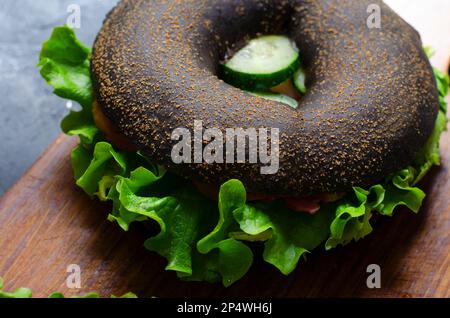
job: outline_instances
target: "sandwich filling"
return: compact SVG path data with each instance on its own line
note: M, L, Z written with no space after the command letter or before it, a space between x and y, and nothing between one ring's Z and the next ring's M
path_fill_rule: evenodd
M62 121L62 129L66 134L80 137L80 144L73 151L71 156L76 184L88 194L111 203L111 210L108 219L127 231L133 222L152 222L159 225L160 232L148 239L144 244L147 249L158 253L168 260L167 269L175 272L181 279L214 282L221 281L225 286L229 286L241 278L249 269L253 261L254 253L250 246L263 243L264 249L262 257L286 275L293 271L301 259L321 245L327 250L356 241L372 232L371 220L374 215L392 216L397 206L405 206L417 214L426 194L416 185L433 166L439 165L439 139L447 124L445 97L448 93L449 77L435 69L435 75L441 102L439 113L432 136L417 155L412 164L367 188L355 187L348 193L305 198L282 198L249 194L241 181L232 179L215 189L183 178L152 162L142 151L138 151L106 118L94 101L90 67L90 49L78 41L72 29L63 26L55 29L50 39L44 43L40 57L39 66L43 77L52 86L58 96L78 102L83 107L80 112L72 112ZM303 94L304 75L299 70L300 65L291 51L290 60L283 67L283 76L275 69L276 77L265 81L264 88L254 83L256 87L242 87L252 93L278 94L296 101L298 93ZM237 84L244 82L234 72L230 78L237 80ZM286 73L290 82L284 84L290 90L278 89L286 81ZM292 84L299 91L292 95ZM296 213L292 210L308 211L312 213Z

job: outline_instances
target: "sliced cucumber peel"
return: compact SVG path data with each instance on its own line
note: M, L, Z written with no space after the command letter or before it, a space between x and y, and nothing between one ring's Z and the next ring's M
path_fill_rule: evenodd
M247 93L253 96L260 97L265 99L282 103L287 105L296 110L298 106L298 102L294 99L286 95L282 94L267 92L250 92L248 91Z
M222 79L226 82L236 87L246 90L254 91L265 90L278 85L293 75L300 68L300 60L298 50L295 45L288 37L284 36L269 35L260 37L251 41L243 48L236 53L232 58L222 65Z
M293 77L293 81L294 85L299 92L303 95L306 94L307 90L305 82L306 82L306 75L303 69L301 67L294 73Z

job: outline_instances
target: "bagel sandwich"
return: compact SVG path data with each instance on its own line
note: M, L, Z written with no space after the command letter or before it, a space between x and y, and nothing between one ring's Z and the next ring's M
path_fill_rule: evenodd
M127 231L133 222L157 223L160 232L143 243L147 249L158 253L168 260L167 268L186 280L218 282L228 286L240 279L251 268L257 244L263 246L262 258L288 276L306 254L317 248L331 249L363 238L372 232L372 221L382 216L391 216L397 207L404 206L417 214L426 195L417 185L432 167L439 165L439 139L447 124L445 97L448 93L449 77L430 66L430 49L425 49L417 32L381 1L294 0L284 1L242 0L223 1L207 0L194 4L188 1L152 1L122 0L108 15L92 49L82 44L69 26L55 28L49 40L43 44L39 64L41 75L53 87L56 95L79 103L82 110L70 112L60 125L66 134L79 137L80 142L71 155L76 184L89 195L112 204L108 219ZM375 3L383 10L383 25L381 29L366 26L367 6Z

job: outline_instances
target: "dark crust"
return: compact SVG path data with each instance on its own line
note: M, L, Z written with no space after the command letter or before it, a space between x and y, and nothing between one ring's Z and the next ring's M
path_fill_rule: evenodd
M102 110L118 129L156 162L183 176L209 183L218 184L233 178L241 179L250 191L270 194L299 195L345 191L354 186L366 187L378 182L388 175L410 164L433 130L439 106L435 80L418 33L381 1L369 0L305 0L277 1L269 0L165 1L123 0L108 16L94 46L92 61L92 72L96 97ZM307 75L308 94L302 99L297 110L281 104L250 96L218 79L217 73L220 60L234 45L261 34L287 34L297 43ZM258 164L173 164L170 155L174 142L170 139L173 129L180 127L193 128L194 119L203 121L204 128L271 127L280 129L280 171L274 175L261 175ZM369 29L366 25L368 4L380 4L382 11L382 29Z

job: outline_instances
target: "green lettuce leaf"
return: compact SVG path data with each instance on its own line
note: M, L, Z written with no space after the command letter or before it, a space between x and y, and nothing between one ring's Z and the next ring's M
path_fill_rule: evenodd
M14 298L18 299L29 298L33 298L31 289L27 288L19 288L11 292L3 291L4 282L2 277L0 277L0 298L8 298L12 299ZM71 298L102 298L98 293L91 292L84 295L71 296ZM121 296L110 295L110 298L138 298L133 292L129 292ZM65 298L64 294L56 292L49 295L48 298Z
M345 245L352 241L352 240L357 241L372 232L372 228L370 224L370 220L372 216L372 210L382 204L385 198L386 192L383 186L379 185L376 185L367 191L361 188L355 187L352 194L346 196L338 205L335 212L334 218L330 226L330 235L325 244L325 248L328 250L335 247L340 244Z
M321 212L313 215L291 212L278 202L270 203L246 204L246 191L244 186L239 180L231 180L223 185L219 197L219 210L223 221L219 222L215 230L198 244L199 248L204 244L215 238L223 239L232 233L233 237L239 237L243 240L253 241L257 238L265 240L264 260L278 268L286 276L294 270L302 255L308 253L321 244L329 236L329 224L333 216L334 208L330 206L323 207ZM235 229L235 220L239 225L240 230L248 236L240 235Z
M90 108L92 101L92 84L90 75L89 64L90 49L84 46L77 38L73 30L67 27L58 27L54 29L50 39L44 43L40 54L38 66L41 68L41 75L45 78L48 83L54 87L54 93L63 98L73 100L80 103L84 108Z
M11 292L9 292L3 291L4 283L3 279L4 278L0 277L0 298L31 298L32 296L32 292L30 289L26 288L19 288Z
M55 89L56 95L78 102L83 107L79 113L71 112L63 121L62 128L68 135L79 135L80 145L73 150L71 157L76 182L87 194L112 203L112 209L108 219L127 231L133 222L151 222L158 225L160 232L143 243L148 250L156 252L167 259L166 269L175 272L181 279L198 281L221 282L227 287L244 276L251 266L254 256L250 246L256 242L264 242L263 258L286 275L294 270L301 259L323 244L326 250L360 240L372 232L371 220L374 213L391 217L396 207L404 206L417 213L426 194L416 186L432 166L439 165L439 139L447 124L445 96L448 92L449 77L435 69L435 75L441 99L440 112L432 135L411 166L405 168L368 189L356 187L339 201L323 205L318 213L311 215L289 211L280 201L270 202L248 203L245 186L238 180L230 180L221 186L217 202L210 200L199 193L189 181L175 175L152 163L144 154L119 151L112 146L96 128L92 116L92 85L89 72L90 51L77 40L73 31L67 27L55 28L50 39L44 44L39 65L42 75Z
M249 247L243 243L233 238L229 238L230 229L239 229L233 216L233 211L246 203L246 196L245 189L239 181L235 180L231 180L222 185L219 194L218 208L219 212L219 219L214 229L197 243L197 248L200 253L207 254L213 251L217 251L216 256L219 268L219 272L223 278L224 285L228 286L243 276L249 269L253 260L253 254Z
M389 182L385 186L386 192L384 200L377 206L375 208L381 215L392 216L394 209L398 206L406 206L413 212L417 213L419 210L425 197L425 193L418 188L412 186L416 178L415 173L415 169L411 167L405 169L388 178Z
M99 187L99 183L109 176L121 175L125 173L127 168L125 156L122 154L114 150L110 143L104 142L100 142L95 145L94 150L92 154L81 145L76 148L72 153L72 160L76 166L74 168L77 179L76 184L88 194L93 195L100 190Z
M98 130L94 123L91 112L93 98L92 89L92 84L90 72L90 49L86 47L77 39L74 30L66 26L55 28L49 40L44 43L40 54L38 66L42 76L50 85L54 87L54 92L57 96L77 102L82 106L83 110L79 112L72 111L62 122L61 126L63 131L67 134L73 136L78 135L86 143L92 143Z
M102 298L100 294L93 292L92 292L82 295L78 295L72 296L69 298ZM135 298L139 298L134 294L135 293L129 292L125 294L120 296L111 295L109 298L126 298L130 299ZM57 292L56 292L49 295L48 298L56 298L61 299L66 298L63 293Z

